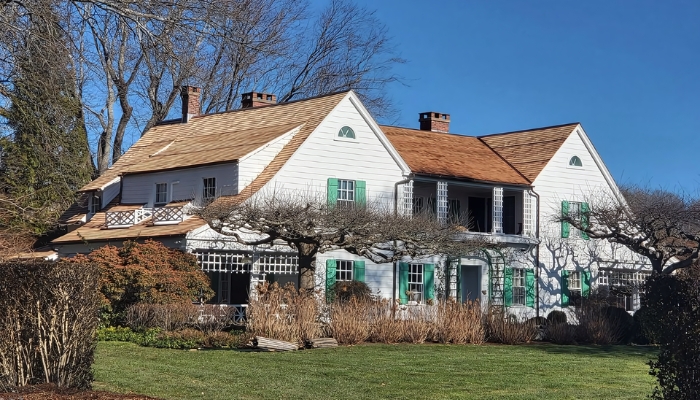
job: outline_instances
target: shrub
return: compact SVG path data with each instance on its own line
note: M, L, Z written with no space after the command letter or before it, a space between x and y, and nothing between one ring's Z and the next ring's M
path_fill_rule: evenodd
M567 323L556 323L552 324L546 325L545 332L545 338L553 343L558 344L568 345L572 344L576 344L577 328L576 326L573 326Z
M602 345L624 343L628 342L631 333L632 325L632 317L624 310L610 305L611 301L606 292L592 291L589 295L574 311L578 323L577 342L597 344Z
M337 340L339 344L355 344L363 342L369 338L370 332L369 310L371 306L371 301L366 298L362 300L355 297L352 297L344 301L337 297L335 302L330 309L330 321L328 327L330 335Z
M642 345L659 343L656 337L654 329L654 320L652 319L648 307L642 306L633 314L633 329L632 338L633 342Z
M567 318L566 314L562 311L556 310L550 312L547 316L547 323L548 325L557 324L567 323Z
M484 342L486 333L483 321L483 317L480 303L477 301L462 303L451 301L438 303L437 316L434 335L433 339L438 342L443 343L466 344L464 343L479 344Z
M88 388L93 378L91 368L94 359L95 333L99 322L98 315L100 300L98 291L99 269L93 264L32 262L28 263L8 263L0 265L0 351L0 388L27 385L31 383L52 383L62 387Z
M188 302L184 303L160 304L137 303L127 308L125 322L127 326L135 330L145 330L151 328L158 328L165 331L175 331L197 323L199 315L198 306Z
M204 346L214 348L234 348L239 346L243 344L242 341L244 335L239 334L235 335L228 332L216 331L205 334L205 339Z
M364 282L352 280L354 281L346 281L336 282L331 289L328 298L333 302L347 302L354 298L359 301L364 302L370 300L372 297L372 292L368 285Z
M527 321L522 322L517 320L515 316L507 314L499 309L492 309L486 318L487 324L487 337L489 341L506 344L515 344L528 343L534 340L538 334L538 327Z
M78 263L91 262L99 265L101 273L99 281L101 292L103 296L103 317L107 324L123 324L127 308L136 303L162 304L183 303L198 300L207 300L215 294L209 287L209 279L199 268L194 255L165 247L162 243L148 239L144 244L131 241L125 242L122 248L111 246L103 246L86 256L80 255L71 260Z
M276 283L263 282L257 286L257 298L251 299L247 308L246 321L246 331L252 336L262 336L274 339L294 342L300 344L305 340L320 337L321 331L321 325L319 319L319 304L314 294L303 290L296 290L293 284L289 284L282 288Z
M207 336L202 332L198 330L187 328L181 330L170 332L161 332L152 343L148 343L154 347L180 349L195 349L203 346Z
M651 374L657 378L658 386L652 396L657 399L681 400L700 399L700 375L697 370L700 363L700 295L700 266L696 264L672 275L660 274L652 275L647 282L643 305L648 308L648 317L653 322L650 327L653 336L661 346L657 360L650 362Z

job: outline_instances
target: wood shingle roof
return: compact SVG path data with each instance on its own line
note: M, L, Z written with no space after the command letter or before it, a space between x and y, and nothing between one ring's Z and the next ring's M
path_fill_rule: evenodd
M563 125L482 136L478 138L496 152L530 181L533 182L549 161L559 149L572 132L580 124L573 123Z

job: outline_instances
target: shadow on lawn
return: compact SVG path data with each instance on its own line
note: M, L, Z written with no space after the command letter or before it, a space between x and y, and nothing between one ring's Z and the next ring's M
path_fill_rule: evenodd
M558 354L580 355L604 357L641 357L646 359L654 357L658 354L658 347L652 346L613 345L600 346L592 345L559 345L546 343L531 344L532 347L547 353Z

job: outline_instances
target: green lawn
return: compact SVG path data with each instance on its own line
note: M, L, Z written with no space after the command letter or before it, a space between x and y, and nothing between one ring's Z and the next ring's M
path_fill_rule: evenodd
M169 399L332 399L336 398L369 399L424 399L428 398L505 399L643 399L651 392L654 382L645 363L653 354L653 349L623 346L605 347L581 346L561 346L545 344L517 346L485 345L481 346L417 345L369 345L284 353L268 353L219 350L211 351L189 351L148 348L122 342L99 342L95 366L95 389L122 392L131 392Z

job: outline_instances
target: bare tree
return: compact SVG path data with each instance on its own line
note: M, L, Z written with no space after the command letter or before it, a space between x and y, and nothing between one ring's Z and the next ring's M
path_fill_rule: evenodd
M589 200L589 210L583 210L580 215L562 215L559 220L569 224L582 231L592 238L605 239L613 243L618 243L649 259L655 273L669 274L678 269L690 266L698 257L700 249L700 200L692 196L656 189L652 189L636 186L629 186L621 189L624 202L612 196L599 196Z
M485 247L494 245L481 239L456 240L459 224L444 224L437 221L435 217L427 214L410 217L397 213L380 201L365 205L360 203L344 207L341 203L329 205L324 199L314 195L297 195L285 193L258 194L244 203L237 203L233 198L221 198L201 210L199 214L218 233L234 238L238 242L245 245L284 244L297 251L299 258L299 287L307 289L313 289L316 256L320 253L340 249L366 257L378 263L392 262L405 257L417 257L442 254L463 255Z

